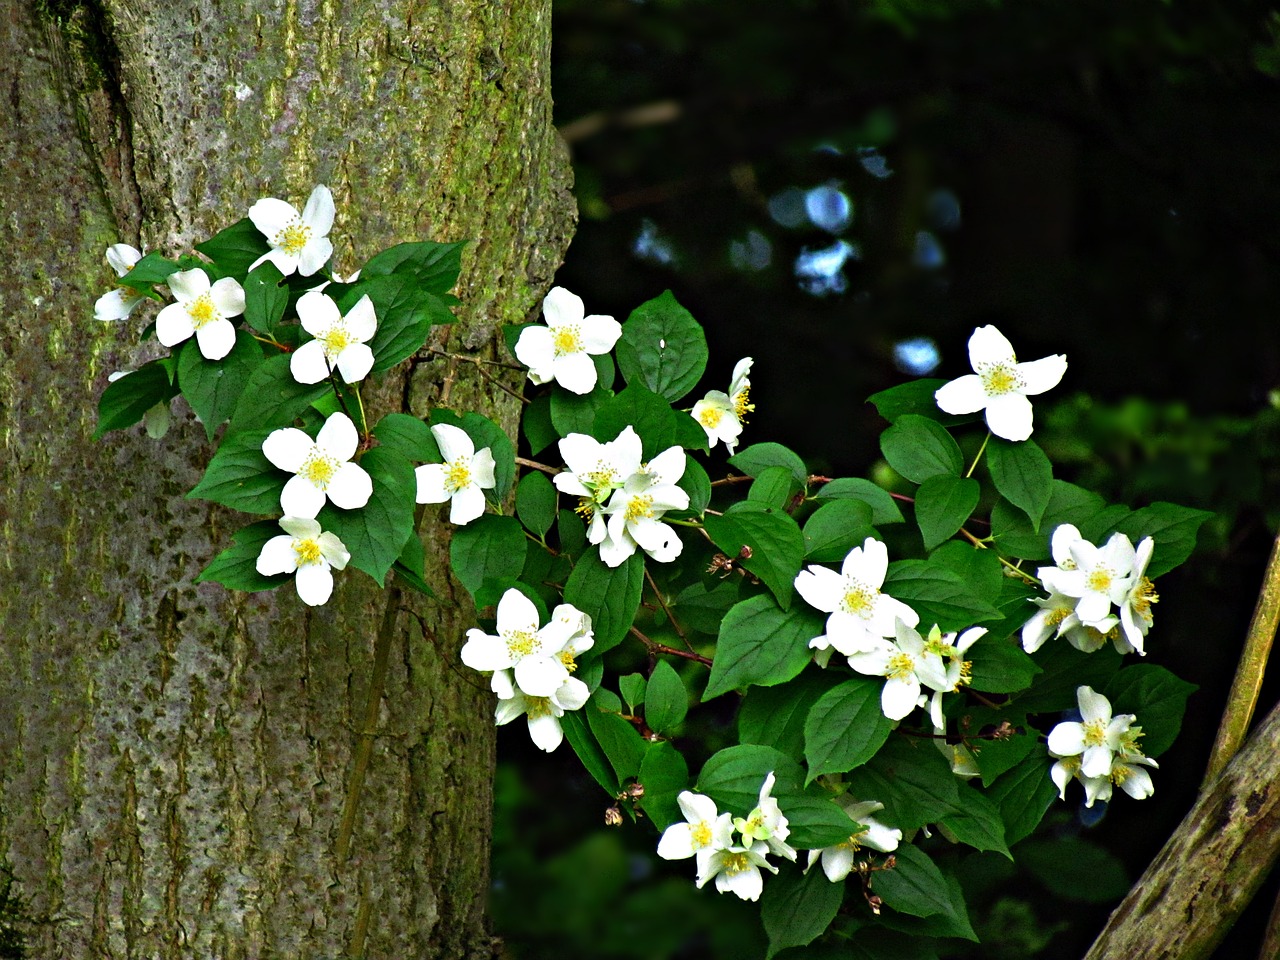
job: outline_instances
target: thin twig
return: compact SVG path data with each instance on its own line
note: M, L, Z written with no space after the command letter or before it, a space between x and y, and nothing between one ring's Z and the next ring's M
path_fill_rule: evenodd
M517 455L515 459L516 464L540 471L553 476L561 472L561 468L552 467Z
M665 654L695 661L709 667L713 664L711 659L691 651L686 651L664 645L652 640L636 627L632 626L629 631L643 642L648 650L652 653Z
M683 629L672 613L646 565L644 571L645 577L657 600L673 628L684 644L692 650L691 646Z
M524 368L503 362L447 352L436 348L430 348L429 352L436 355L447 358L454 362L466 362L474 365L481 377L522 403L527 404L532 402L520 393L513 390L489 374L482 368L486 365L501 367L505 369L518 370L523 370Z

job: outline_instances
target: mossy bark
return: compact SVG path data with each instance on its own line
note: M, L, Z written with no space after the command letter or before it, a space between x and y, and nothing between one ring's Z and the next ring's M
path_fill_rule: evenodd
M349 571L325 608L305 609L289 589L247 596L191 581L244 519L185 497L210 454L201 429L180 404L174 430L157 443L136 428L92 442L96 400L112 370L136 367L158 349L138 339L147 317L107 325L92 320L92 303L115 280L101 256L117 240L177 254L243 214L262 195L303 202L314 183L330 184L337 202L335 268L348 273L375 251L399 241L470 239L458 288L460 321L432 343L454 354L500 358L499 327L533 314L573 230L567 166L551 125L548 83L549 3L544 0L93 0L9 0L0 6L0 89L9 115L0 134L0 243L7 254L0 289L0 866L12 868L32 921L22 930L34 958L458 957L491 953L484 921L493 746L488 690L456 669L461 633L475 615L447 572L447 528L428 517L422 532L438 602L412 601ZM514 433L517 404L470 364L424 352L411 369L366 392L367 406L424 413L437 403L484 412ZM337 854L359 745L373 744L346 858ZM385 682L366 723L378 633L386 638Z

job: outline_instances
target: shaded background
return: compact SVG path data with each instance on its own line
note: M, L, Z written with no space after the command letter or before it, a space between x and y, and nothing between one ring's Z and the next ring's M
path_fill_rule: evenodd
M1037 404L1037 439L1055 462L1055 474L1135 507L1166 499L1216 512L1190 562L1161 580L1149 659L1198 684L1178 746L1161 759L1154 797L1140 805L1124 797L1094 825L1071 805L1054 805L1049 833L1084 838L1116 852L1116 863L1045 864L1016 876L992 855L974 855L964 873L983 947L959 946L953 956L1073 958L1082 955L1111 909L1194 801L1277 522L1280 254L1280 14L1273 4L946 1L757 3L728 0L557 0L553 37L557 123L573 151L582 223L557 281L583 296L589 311L619 318L669 287L706 328L712 359L703 389L726 389L734 362L752 355L754 413L742 442L782 441L830 475L878 476L880 420L864 398L913 376L968 373L965 344L975 325L996 323L1027 360L1063 351L1071 362L1063 384ZM494 917L512 958L762 957L756 907L693 889L689 864L657 861L655 832L644 823L606 832L601 821L608 802L565 747L549 758L532 749L520 724L502 731L495 861ZM1217 957L1253 957L1277 887L1274 877ZM690 717L715 731L733 722L704 708ZM1263 693L1264 711L1280 693L1274 674ZM708 472L725 470L717 452Z

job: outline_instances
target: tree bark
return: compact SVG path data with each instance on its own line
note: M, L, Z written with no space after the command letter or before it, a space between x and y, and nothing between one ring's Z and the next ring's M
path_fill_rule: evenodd
M447 527L430 508L422 531L438 602L413 601L348 570L325 608L305 609L290 589L250 596L191 581L247 518L185 498L211 454L201 429L180 404L173 431L156 443L136 428L92 442L96 400L112 370L137 367L159 349L138 337L150 317L99 325L91 305L115 280L101 257L118 240L175 255L244 215L257 197L278 196L301 206L314 183L328 183L336 196L335 269L348 274L375 251L405 239L466 240L458 322L432 345L477 358L501 358L499 328L534 312L573 230L567 164L550 122L548 0L167 0L4 0L0 5L0 88L10 115L0 135L0 240L8 261L0 285L0 867L12 870L26 905L20 932L33 958L461 957L491 953L485 922L493 740L490 694L455 669L462 631L475 620L466 595L447 575ZM427 352L364 396L372 417L401 408L422 415L438 402L487 414L514 434L518 406L471 365ZM375 650L386 680L376 690Z
M1212 782L1111 917L1084 960L1198 960L1209 956L1241 914L1280 856L1280 707L1274 708L1216 780Z

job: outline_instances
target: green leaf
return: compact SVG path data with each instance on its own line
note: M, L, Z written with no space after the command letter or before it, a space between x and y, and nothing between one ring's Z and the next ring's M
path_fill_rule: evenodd
M109 431L128 427L140 421L153 406L160 403L168 403L177 392L177 386L171 383L166 359L149 362L136 370L109 383L100 397L98 407L98 424L93 436L97 440Z
M418 536L414 534L407 538L399 556L392 567L392 571L411 589L433 598L437 596L434 590L424 579L425 567L425 560L423 548Z
M533 399L524 409L520 426L529 445L530 455L536 456L558 439L559 435L552 421L551 414L551 394L543 393Z
M816 493L814 499L820 503L844 500L860 501L869 505L872 511L871 520L872 525L890 524L904 522L904 517L890 493L872 482L862 478L838 478L823 485Z
M256 562L266 542L273 538L284 534L277 520L264 520L242 528L233 537L233 546L223 551L196 577L195 582L218 582L230 589L256 591L273 589L290 580L290 575L285 574L265 576L257 572Z
M918 415L907 414L900 417L881 434L880 445L882 452L890 466L907 480L919 484L934 476L960 476L964 466L963 456L958 445L947 430L936 422Z
M264 334L271 335L283 318L289 299L289 287L282 286L283 274L271 261L265 261L247 275L243 286L246 302L244 317L249 326Z
M864 501L851 499L836 499L823 504L806 521L803 530L805 545L805 560L811 562L842 562L852 548L861 546L868 537L878 539L878 533L872 525L873 508Z
M811 870L806 874L794 869L785 870L765 884L761 902L761 920L769 939L766 960L787 948L808 945L828 928L838 912L844 897L844 884L829 882L822 870Z
M580 433L591 435L597 411L611 396L610 392L599 385L587 395L577 395L565 389L557 383L552 386L550 401L550 417L555 430L562 437L567 436L571 433Z
M513 517L486 514L455 530L450 547L451 567L459 582L474 595L487 580L497 580L505 577L518 578L526 560L527 542L519 522Z
M648 744L640 735L632 724L604 706L598 698L602 692L598 690L584 709L591 730L613 769L619 782L638 777Z
M582 555L587 546L585 529L582 518L572 509L563 508L558 511L557 522L557 536L560 542L561 555L572 558ZM597 646L600 640L597 634Z
M1103 848L1080 837L1061 836L1042 839L1030 839L1017 846L1017 862L1038 880L1054 897L1076 902L1107 904L1120 900L1130 889L1130 880L1124 866L1116 856Z
M973 689L986 693L1011 693L1023 690L1030 686L1041 669L1030 656L1023 651L1019 645L1007 638L998 639L985 636L978 639L964 656L971 665L971 685Z
M673 823L684 821L684 817L678 805L678 796L688 785L688 770L684 756L668 742L648 743L636 780L645 788L638 805L650 818L660 832Z
M1037 750L996 779L987 792L987 796L998 808L1005 825L1005 841L1011 845L1028 836L1038 825L1051 804L1058 798L1058 791L1050 776L1051 763L1044 752Z
M761 745L741 744L720 750L707 760L698 778L696 790L709 796L715 801L721 812L728 811L745 817L757 804L761 787L770 771L775 774L776 780L772 795L776 798L786 796L797 797L802 795L803 771L800 765L775 749ZM843 834L846 839L853 830L849 829ZM832 808L842 813L833 803Z
M750 685L769 686L785 682L797 676L811 659L810 640L824 633L824 616L806 606L789 613L781 611L770 596L759 594L735 605L725 616L721 625L711 672L703 698L704 702L729 691Z
M1032 561L1050 560L1050 540L1053 530L1062 523L1070 523L1082 529L1090 519L1103 511L1105 503L1098 495L1061 480L1052 480L1049 500L1038 526L1033 526L1025 512L1002 498L992 511L992 533L1001 552Z
M773 796L780 800L780 805L789 822L790 832L787 842L799 849L819 849L844 842L859 829L859 825L849 818L846 812L831 799L825 796L811 796L792 791L789 786L779 785L773 791Z
M412 465L404 456L393 450L381 447L367 451L360 460L360 465L369 475L373 483L372 495L364 507L351 510L339 509L327 501L317 517L323 529L335 533L351 554L350 565L369 574L382 587L387 572L400 556L408 539L414 535L414 509L416 482Z
M893 423L905 415L915 415L927 417L949 426L974 420L976 415L955 416L943 413L937 405L934 393L948 381L940 379L918 379L874 394L867 400L874 405L881 417Z
M964 891L956 878L948 873L942 873L951 907L951 912L935 913L923 918L889 910L878 919L880 923L892 930L910 933L916 942L936 943L936 938L962 938L977 942L978 938L973 929L968 916ZM905 960L904 955L897 955L892 960ZM876 889L879 889L879 877L884 874L877 874Z
M338 304L344 315L364 296L369 296L373 304L377 320L377 330L369 343L374 355L373 373L389 369L413 354L422 346L433 325L453 323L456 319L446 304L437 296L424 290L411 274L394 273L390 275L366 277L362 274L360 279L339 295Z
M997 491L1007 500L1024 511L1028 516L1033 530L1037 531L1052 494L1052 466L1048 458L1034 441L1029 439L1021 442L1012 442L993 436L989 441L987 455L989 469Z
M248 513L275 514L280 513L280 495L286 481L286 475L272 465L262 453L262 445L270 430L246 430L226 437L210 462L200 482L187 494L188 498L204 499Z
M1103 692L1112 705L1113 715L1128 713L1137 715L1137 725L1142 727L1144 735L1139 745L1145 755L1154 758L1165 752L1173 743L1180 729L1188 697L1199 688L1195 685L1182 680L1165 668L1152 664L1138 664L1121 669L1107 684Z
M688 693L682 680L673 667L666 660L658 660L648 681L645 697L645 721L654 733L668 736L683 722L688 708Z
M1035 753L1042 759L1043 754L1038 732L1027 728L1025 731L1003 739L972 741L973 752L980 772L983 785L989 787L999 777Z
M801 486L806 485L808 478L808 471L802 459L792 451L781 444L769 442L752 445L729 458L727 462L748 476L756 477L768 467L777 466L786 467Z
M380 252L370 259L360 271L361 279L394 274L408 274L424 291L437 295L448 294L456 284L461 268L461 253L467 241L445 243L419 241L398 244Z
M256 341L245 330L237 330L234 346L222 360L212 361L204 358L194 337L182 344L178 362L178 382L181 392L201 420L208 439L212 440L217 427L231 416L256 366L262 362L262 352Z
M629 384L641 383L671 404L682 398L697 385L705 369L708 353L705 336L699 324L668 289L662 295L638 306L622 326L622 335L616 347L618 365Z
M807 782L811 782L822 774L847 772L869 761L886 741L895 724L884 716L881 707L882 681L868 677L854 677L827 692L812 706L804 725L805 758L809 769Z
M496 502L501 502L510 489L515 477L515 451L509 437L496 423L480 414L469 412L459 415L450 410L438 407L431 413L431 425L446 424L460 428L468 435L477 451L488 447L494 459L495 486L492 491L486 491L486 496Z
M789 515L781 511L764 508L747 501L735 504L721 516L709 514L704 518L705 529L717 547L728 557L738 558L744 546L750 548L750 557L740 561L740 565L762 581L784 610L790 608L794 581L803 563L804 539L800 528Z
M749 488L747 499L762 506L786 510L800 486L789 469L782 466L770 466L761 471Z
M798 762L804 760L805 742L805 725L811 708L821 696L841 682L839 673L815 669L804 673L792 681L772 687L752 686L743 698L738 714L738 732L740 742L771 746Z
M561 726L566 738L584 767L612 799L620 792L620 784L608 760L589 727L585 710L566 713L561 719ZM592 709L588 704L587 710Z
M394 450L414 463L431 462L439 462L441 458L437 444L427 424L417 417L403 413L391 413L386 415L373 427L372 431L380 446Z
M597 410L590 433L601 442L612 441L630 425L642 439L643 457L646 461L675 445L674 411L664 399L641 384L633 383L617 395L601 404Z
M895 852L896 864L894 868L876 874L874 888L886 904L897 912L919 917L927 917L940 914L968 920L963 899L953 900L950 887L940 870L926 854L913 844L901 844Z
M592 654L599 655L613 648L626 636L634 621L644 586L644 557L638 551L617 567L611 569L600 560L598 547L592 546L577 562L565 585L564 600L591 616L595 642Z
M1149 535L1155 540L1155 549L1145 575L1153 579L1180 565L1194 550L1198 528L1205 522L1213 517L1212 513L1165 502L1156 502L1127 516L1116 528L1127 535L1135 544Z
M961 576L937 563L917 560L891 562L883 591L908 604L920 615L922 626L936 623L943 632L962 630L973 625L1000 618L1000 613L992 604L974 594L972 585Z
M245 274L253 262L271 249L264 235L263 236L246 216L202 243L195 244L195 249L216 263L225 274Z
M690 457L686 457L685 469L677 485L689 495L689 507L684 511L673 511L674 515L702 516L710 502L712 491L709 478L704 468L697 461Z
M253 371L243 389L231 417L228 433L290 425L310 407L313 402L332 392L327 380L314 385L300 384L293 379L289 371L289 355L284 353L266 358Z
M1053 712L1077 708L1077 690L1082 684L1101 691L1118 668L1121 657L1110 644L1092 653L1081 652L1060 639L1040 648L1032 657L1043 672L1034 685L1027 693L1015 696L1011 701L1028 713Z
M961 795L959 806L960 810L943 818L940 823L950 831L958 841L980 851L990 851L1000 853L1011 860L1013 859L1004 838L1005 828L999 809L981 792L972 786L963 786L958 788Z
M851 792L860 799L877 800L886 806L885 820L907 832L958 811L959 796L955 778L949 762L931 742L912 740L905 737L891 737L868 763L854 770L848 777Z
M978 503L980 495L980 484L972 478L949 476L933 476L921 483L916 496L915 512L926 550L930 550L949 539L968 521Z
M624 701L632 712L636 712L636 708L644 703L647 680L642 673L632 673L619 678L619 687Z
M125 277L118 278L118 282L128 281L128 285L142 292L150 291L152 287L165 283L171 274L181 269L179 264L154 251L147 254L134 264Z
M523 477L517 487L516 498L516 508L520 521L537 536L544 537L556 520L557 510L557 496L555 488L546 475L538 471L532 471Z

